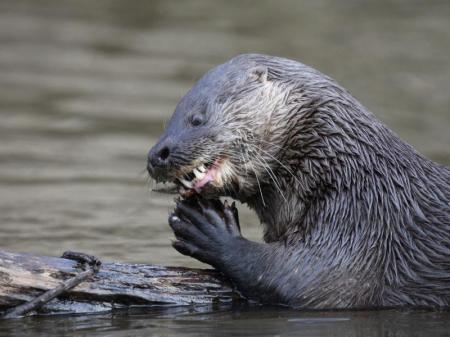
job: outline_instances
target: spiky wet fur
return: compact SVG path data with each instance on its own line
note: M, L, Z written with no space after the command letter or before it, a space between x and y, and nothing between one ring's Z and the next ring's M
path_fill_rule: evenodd
M264 239L272 248L267 250L262 249L254 259L255 263L282 264L286 267L279 270L266 270L250 265L242 278L248 279L243 291L258 296L257 287L276 294L276 301L305 307L328 308L411 306L450 306L450 169L426 159L386 127L336 82L317 71L298 62L271 56L249 54L239 56L207 73L181 101L173 118L175 124L182 118L187 126L188 114L202 112L206 117L205 125L184 138L185 146L179 147L179 154L188 163L195 159L212 160L219 154L228 156L230 173L220 194L227 194L241 200L255 210L264 226Z

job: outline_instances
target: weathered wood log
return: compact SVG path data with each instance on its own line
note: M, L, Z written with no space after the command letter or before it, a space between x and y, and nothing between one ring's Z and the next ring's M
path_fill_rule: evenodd
M170 267L151 265L114 263L104 262L97 274L93 275L90 279L44 305L36 313L89 313L109 311L113 309L139 305L174 305L231 303L240 300L239 296L219 273L213 270L193 269L178 267ZM48 290L56 287L63 281L75 276L82 271L75 261L61 258L40 256L0 251L0 311L5 311L30 300Z

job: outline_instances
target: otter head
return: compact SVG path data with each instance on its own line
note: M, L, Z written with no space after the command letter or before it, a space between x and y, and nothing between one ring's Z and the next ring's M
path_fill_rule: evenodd
M274 126L274 113L284 98L281 90L268 78L269 68L257 56L241 55L224 64L220 65L206 73L180 101L163 134L148 155L148 170L151 176L158 181L172 181L179 185L181 194L201 193L206 195L223 196L227 195L242 200L250 197L259 190L263 174L270 174L267 168L276 158L276 153L281 147L271 131Z

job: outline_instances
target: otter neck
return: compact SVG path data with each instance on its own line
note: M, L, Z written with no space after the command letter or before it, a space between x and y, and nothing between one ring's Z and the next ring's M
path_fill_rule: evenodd
M283 147L286 151L279 154L279 160L289 166L290 172L279 166L273 170L279 178L279 189L266 177L261 185L261 193L256 193L248 204L255 210L265 227L264 237L267 242L278 241L296 234L295 240L301 239L307 242L326 245L328 240L336 240L343 244L342 237L360 241L365 245L379 244L384 240L400 242L405 238L395 238L400 233L409 232L411 243L421 236L423 226L432 227L431 214L440 214L444 216L446 211L435 207L445 204L450 181L450 173L444 176L427 160L378 121L355 100L350 97L337 103L333 100L319 100L307 107L303 106L290 112L296 115L288 120L297 122L286 125L287 137ZM323 238L323 232L334 234ZM378 238L373 237L373 233L378 233Z

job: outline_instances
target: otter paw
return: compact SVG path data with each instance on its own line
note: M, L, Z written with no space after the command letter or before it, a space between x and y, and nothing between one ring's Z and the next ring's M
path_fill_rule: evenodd
M169 217L169 223L177 239L172 246L182 254L191 256L203 262L214 266L219 267L237 239L241 238L240 228L237 211L234 203L230 206L226 200L223 204L218 200L208 200L197 197L177 202L176 210Z

